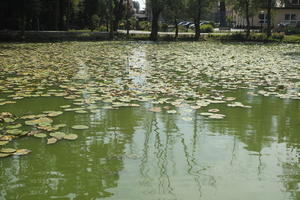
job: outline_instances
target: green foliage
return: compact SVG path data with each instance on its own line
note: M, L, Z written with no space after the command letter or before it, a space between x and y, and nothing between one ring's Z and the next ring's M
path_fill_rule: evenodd
M273 33L272 35L272 39L279 41L282 41L284 39L285 35L282 33Z
M166 23L161 23L160 26L161 31L166 32L168 31L168 24Z
M142 30L149 31L151 28L151 22L145 21L143 21L139 23L139 27L141 31Z
M96 30L100 32L106 32L107 31L107 27L103 25L99 26Z
M96 29L99 25L100 21L100 17L99 19L98 15L94 14L91 18L90 26L90 30L92 31Z
M284 32L285 32L286 35L289 35L300 34L300 27L287 27Z
M200 32L205 33L213 33L214 31L214 27L210 24L204 24L206 25L201 25L200 28Z

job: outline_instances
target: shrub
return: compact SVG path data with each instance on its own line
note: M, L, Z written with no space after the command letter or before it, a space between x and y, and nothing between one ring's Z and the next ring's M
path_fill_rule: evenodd
M272 39L282 41L284 38L284 34L280 33L275 33L272 35Z
M145 30L149 31L151 28L151 23L146 21L143 21L139 23L140 29L141 30Z
M214 30L213 26L210 24L204 24L206 25L201 25L200 28L200 32L205 33L212 33Z
M97 31L102 32L106 32L107 31L107 27L103 25L102 25L96 29Z
M287 27L285 30L285 34L288 35L300 34L300 27Z
M163 23L160 25L160 29L165 32L168 30L168 24L164 23Z
M99 19L98 15L94 14L96 15L92 15L90 22L90 30L92 31L96 29L100 22L100 17Z

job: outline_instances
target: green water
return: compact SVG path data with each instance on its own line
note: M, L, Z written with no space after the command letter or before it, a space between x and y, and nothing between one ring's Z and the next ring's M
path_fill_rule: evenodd
M273 84L267 85L265 89L272 86L277 87L275 82L285 83L291 80L289 90L267 95L256 95L265 86L258 83L250 77L245 84L245 79L226 80L219 75L218 84L215 83L216 77L203 74L202 83L201 94L206 93L211 95L231 97L252 108L230 107L225 103L214 103L196 110L189 108L197 96L191 95L180 106L172 108L178 112L170 115L164 106L173 106L169 103L155 104L161 97L155 96L156 100L140 101L134 99L130 102L139 104L139 107L125 106L112 110L108 101L86 102L85 106L86 114L65 111L62 115L53 118L55 124L67 124L61 131L79 135L78 139L74 141L63 140L51 145L46 145L46 138L22 137L12 141L6 146L16 148L24 148L32 150L31 154L19 157L15 156L0 159L0 199L38 200L43 199L77 199L152 200L242 200L300 200L300 101L293 93L297 88L298 68L298 57L282 54L278 50L300 49L297 45L260 46L224 44L170 43L155 44L141 43L96 43L35 44L27 45L17 44L7 44L0 47L1 53L8 55L19 52L1 61L2 67L14 63L20 63L22 59L29 59L15 69L19 74L32 66L37 67L39 63L46 62L37 54L46 54L47 48L54 45L50 50L48 60L52 66L74 66L67 69L86 78L73 81L79 85L81 98L88 99L96 94L91 88L98 88L116 87L111 80L121 84L124 80L128 86L124 90L132 88L134 83L137 90L150 83L146 88L152 88L150 94L160 83L160 77L165 77L165 88L170 83L168 75L161 72L162 68L171 62L193 66L201 65L197 56L193 58L181 56L188 54L192 56L193 51L208 51L211 47L217 51L220 47L229 52L237 48L241 50L245 48L245 52L241 52L241 60L250 60L249 67L256 57L253 53L259 51L278 52L283 58L266 58L263 62L268 63L273 59L283 66L290 64L294 75L287 78L285 71L279 70ZM0 105L0 112L10 112L17 116L29 114L38 114L48 110L63 110L59 106L72 104L73 100L51 95L50 97L32 96L17 100L15 104ZM11 70L5 70L0 74L6 89L2 89L1 98L10 99L9 95L13 93L8 86L17 84L17 91L26 91L19 86L33 87L30 76L26 82L7 81L7 77L17 77ZM60 81L60 75L47 74L40 79L56 77L54 81L42 82L37 81L37 86L44 85L39 91L46 93L54 89L63 90L55 82ZM119 65L125 71L131 67L143 70L126 73L109 68L102 81L104 85L96 87L98 81L97 77L104 74L100 68L105 66ZM181 73L184 81L177 81L177 99L188 94L183 92L184 87L188 92L191 84L186 85L192 76ZM225 119L211 119L200 114L216 108L225 115ZM150 75L155 78L149 78L149 67L158 63L162 63L158 72ZM66 62L61 61L65 55L50 55L55 51L68 51ZM88 130L73 130L72 126L78 124L90 126ZM210 63L218 63L219 55L228 56L220 54L207 60L204 66ZM120 49L129 49L130 55L118 59L122 52ZM159 51L174 50L169 54L160 56L154 49ZM163 108L161 112L152 112L148 109L154 106ZM281 93L291 95L286 98L278 98ZM244 73L240 72L235 75L239 77ZM63 75L71 80L73 76ZM128 77L132 77L130 83L127 82ZM90 52L94 56L87 57ZM63 81L63 85L70 84ZM103 58L114 61L109 62ZM203 45L209 46L208 50Z

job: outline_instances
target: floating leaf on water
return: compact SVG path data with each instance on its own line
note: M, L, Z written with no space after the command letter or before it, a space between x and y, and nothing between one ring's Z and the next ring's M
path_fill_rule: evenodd
M138 104L129 104L129 106L134 107L140 107L140 105Z
M41 118L33 120L27 121L25 121L25 124L28 125L35 125L46 126L50 125L53 121L52 119L45 117L41 117Z
M10 156L11 154L4 153L0 153L0 158L2 158Z
M48 111L48 116L51 117L55 117L60 115L64 113L60 111L50 111L49 113Z
M57 139L53 137L48 139L47 140L47 144L53 144L57 142Z
M154 108L150 108L149 111L154 112L161 112L161 108L159 107L152 107Z
M221 111L218 109L209 109L208 112L210 112L215 113Z
M76 111L75 112L75 113L82 114L89 113L87 111L83 110L78 110Z
M59 129L60 128L66 127L66 124L57 124L55 125L52 126Z
M34 134L33 136L39 138L43 138L47 137L47 135L43 133L36 133L38 134Z
M10 123L15 121L15 119L11 118L3 118L4 122L6 123Z
M74 129L83 130L84 129L88 129L89 127L85 125L75 125L71 127Z
M54 127L48 125L46 126L38 126L37 128L41 130L44 130L49 132L58 130L60 128Z
M191 106L192 109L196 110L201 108L201 106Z
M213 114L209 116L209 118L214 119L221 119L225 118L225 115L221 114Z
M168 110L167 113L172 114L174 114L178 112L175 110Z
M10 141L14 139L15 137L16 139L16 136L10 135L5 135L1 137L0 140L3 141Z
M9 141L0 141L0 146L1 146L5 145L9 143Z
M0 151L2 153L10 153L8 154L16 152L16 149L12 148L2 148Z
M21 119L32 119L39 118L35 115L24 115L26 116L22 116Z
M204 113L200 113L200 115L207 116L213 115L213 113L203 112Z
M55 137L57 139L62 139L65 135L65 133L61 132L54 132L49 134L51 135L49 136Z
M18 135L22 134L23 131L19 129L12 129L5 131L8 133L6 134L14 135Z
M16 129L22 127L22 124L17 124L15 125L10 125L5 128L9 129Z
M32 150L24 149L17 149L16 152L13 153L13 155L17 156L21 156L26 155L32 152L30 151Z
M74 134L68 134L63 137L63 138L69 140L76 140L78 137L78 135Z
M192 121L192 118L190 117L183 117L182 119L185 121Z
M70 105L64 105L59 107L65 109L66 108L70 108L72 106Z
M225 101L233 101L237 99L234 97L227 97L226 96Z

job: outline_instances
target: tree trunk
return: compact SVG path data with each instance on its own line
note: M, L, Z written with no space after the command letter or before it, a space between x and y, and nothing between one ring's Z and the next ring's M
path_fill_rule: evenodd
M267 5L267 35L268 39L272 34L271 21L271 16L272 4L272 0L268 0Z
M114 38L114 24L112 19L110 22L110 28L109 35L109 39L113 40Z
M225 27L227 26L226 19L226 5L224 0L220 2L220 27Z
M250 34L250 23L249 8L249 0L246 0L245 3L246 11L245 9L246 13L245 11L246 17L246 23L247 21L246 28L246 37L249 38Z
M126 29L127 31L126 36L127 34L127 39L129 39L130 24L129 23L129 0L127 0L126 9Z
M201 0L198 0L197 10L197 14L195 18L194 17L195 30L195 34L194 38L197 42L200 38L200 25L201 9Z
M21 29L21 37L24 38L25 34L25 28L26 24L24 23L26 23L25 8L25 0L22 0L22 3L21 7L22 5L21 18L21 27L20 25Z
M178 37L178 31L179 33L178 26L177 18L175 15L175 21L174 19L175 27L175 39L179 38Z
M194 38L197 42L200 38L200 18L196 18L194 19L195 29L195 34Z
M65 28L67 32L68 31L70 26L71 11L71 0L68 0L67 5L66 20Z
M152 9L152 15L153 13L152 21L152 25L150 37L150 40L155 41L159 40L158 39L158 31L159 27L158 23L160 12L160 10Z

